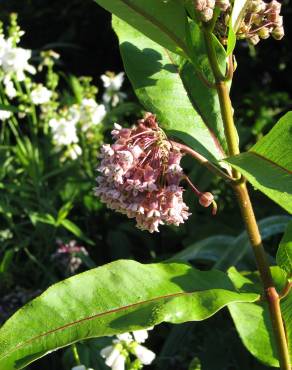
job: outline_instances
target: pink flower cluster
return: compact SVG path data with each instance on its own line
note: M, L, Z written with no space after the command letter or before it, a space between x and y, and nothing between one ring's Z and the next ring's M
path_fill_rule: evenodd
M159 225L178 225L186 220L190 214L186 205L183 201L183 189L179 184L184 175L180 163L182 155L167 139L164 133L159 127L154 115L147 112L143 119L139 120L136 126L132 128L123 128L116 123L112 135L115 141L113 145L106 144L101 147L101 162L98 169L101 175L97 177L98 185L95 189L95 193L109 208L126 215L130 218L136 218L137 227L143 230L147 230L152 233L158 230Z

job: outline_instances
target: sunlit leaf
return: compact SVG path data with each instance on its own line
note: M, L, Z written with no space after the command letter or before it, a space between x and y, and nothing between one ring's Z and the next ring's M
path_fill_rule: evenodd
M80 274L56 284L51 287L39 297L23 307L8 320L0 330L0 368L5 370L20 369L49 352L83 339L111 335L149 327L164 322L179 323L206 319L231 302L252 302L258 299L258 293L240 292L235 288L226 274L218 271L199 271L184 263L164 263L145 265L132 261L125 261L121 260Z

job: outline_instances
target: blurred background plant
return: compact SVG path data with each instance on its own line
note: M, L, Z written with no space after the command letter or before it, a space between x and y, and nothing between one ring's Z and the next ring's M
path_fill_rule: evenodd
M111 29L110 15L91 1L47 0L1 0L0 67L0 310L0 322L6 320L14 311L53 283L78 272L121 258L132 258L141 262L149 262L173 258L188 261L200 269L218 268L224 270L233 264L242 270L255 267L231 191L223 184L188 158L184 158L184 169L201 190L212 190L220 207L215 219L209 211L198 206L191 192L185 192L185 199L191 209L192 217L182 227L163 227L158 235L150 235L135 228L133 222L106 209L93 194L97 163L96 155L101 144L110 140L110 132L114 122L130 126L142 113L128 82L124 77L117 41ZM283 4L286 36L280 44L270 39L256 48L243 42L237 51L238 67L234 82L233 101L243 149L247 148L268 131L282 114L291 109L292 81L289 77L291 69L291 4L286 0ZM162 324L153 331L147 345L157 354L149 369L258 370L267 368L256 360L244 349L225 310L203 323L189 323L172 327ZM101 349L112 344L112 338L101 338L87 341L50 355L27 368L36 369L68 370L78 365L97 370L109 369L100 355ZM253 192L253 198L262 233L273 263L277 243L289 219L281 209L258 192Z

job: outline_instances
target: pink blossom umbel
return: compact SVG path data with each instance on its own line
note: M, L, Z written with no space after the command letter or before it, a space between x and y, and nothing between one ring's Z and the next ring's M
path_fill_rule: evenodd
M190 214L186 205L183 200L183 189L179 184L184 175L180 163L182 156L181 151L168 141L164 133L158 126L155 116L147 112L143 119L139 120L136 126L132 128L123 128L115 123L115 129L111 132L115 141L113 145L106 144L101 147L101 162L98 168L101 175L97 177L98 185L95 189L95 193L109 208L126 215L130 218L135 218L138 228L151 232L158 231L158 226L164 224L177 226L185 221Z

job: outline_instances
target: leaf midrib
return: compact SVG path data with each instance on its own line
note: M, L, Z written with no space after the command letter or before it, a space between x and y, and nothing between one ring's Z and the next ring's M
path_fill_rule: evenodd
M91 316L85 317L81 319L73 321L67 324L48 331L31 338L21 343L16 346L11 350L7 352L1 357L0 356L0 361L14 352L22 348L26 345L31 343L41 338L57 332L79 324L88 321L96 319L96 318L108 315L134 307L145 304L157 301L158 300L178 297L181 296L187 296L199 291L195 291L193 292L179 292L161 296L156 297L146 300L134 303L124 306L113 309L107 311L101 312Z
M137 13L141 16L143 17L163 32L177 45L188 55L188 50L186 44L182 43L180 39L172 32L166 27L156 19L152 16L144 11L136 5L132 4L127 0L119 0L122 2L127 6L133 11Z
M273 159L268 158L263 155L256 152L252 150L249 151L242 154L251 154L269 163L275 167L279 168L280 169L289 174L292 174L292 170L291 172L288 168L286 168L272 160Z
M166 48L163 48L170 62L175 68L176 72L178 75L184 87L188 97L195 111L197 111L203 122L206 128L209 132L215 145L220 152L223 156L227 156L223 149L215 133L211 128L208 123L206 118L199 108L199 107L193 99L189 91L187 86L185 84L178 67L174 62L171 56Z
M93 320L99 317L101 317L132 308L141 305L153 302L164 299L180 297L181 296L189 296L194 294L194 293L207 291L205 290L196 290L191 292L179 292L160 296L149 299L113 309L95 314L95 315L76 320L67 324L48 331L31 338L21 343L16 346L11 350L7 351L4 355L0 357L0 361L1 361L13 353L21 349L27 345L39 339L47 336L53 333L60 331L87 321ZM232 290L224 289L232 292L230 293L235 293L240 294L236 290ZM220 290L225 288L216 288ZM224 304L222 307L226 306Z

